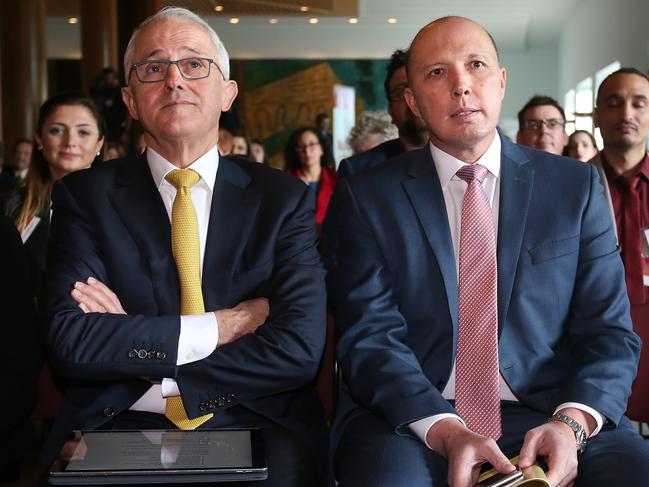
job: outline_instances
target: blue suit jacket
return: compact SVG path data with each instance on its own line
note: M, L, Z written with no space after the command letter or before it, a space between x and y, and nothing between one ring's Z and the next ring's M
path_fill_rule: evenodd
M71 429L94 429L129 407L155 382L165 377L176 379L189 417L215 412L208 426L219 426L220 411L243 407L282 425L314 445L312 438L324 437L324 421L317 397L309 384L315 376L323 349L326 324L324 273L317 250L313 210L303 183L279 171L250 162L221 157L215 181L202 275L203 293L206 311L230 308L244 300L267 296L271 310L267 322L252 333L217 349L206 359L176 367L180 323L178 274L172 254L170 221L143 155L115 161L70 175L55 187L47 273L43 302L48 321L47 344L54 368L70 382L61 414L56 422L47 454L53 454ZM69 294L75 281L83 280L92 275L110 287L120 299L127 315L81 313Z
M499 346L500 372L515 395L526 406L549 414L559 403L574 401L590 405L616 424L623 414L636 370L640 341L632 331L621 263L610 218L595 167L515 145L502 137L501 178L497 253L498 265ZM407 424L430 415L455 411L441 393L447 383L455 358L458 324L458 303L456 267L444 199L429 147L407 153L339 184L325 228L331 229L323 246L329 271L329 293L335 307L339 334L338 357L345 379L335 427L341 429L352 415L366 408L383 417L399 432L408 434Z
M386 141L367 151L347 158L341 161L337 172L340 178L345 178L353 175L367 168L376 166L389 159L397 156L406 151L404 146L399 138Z

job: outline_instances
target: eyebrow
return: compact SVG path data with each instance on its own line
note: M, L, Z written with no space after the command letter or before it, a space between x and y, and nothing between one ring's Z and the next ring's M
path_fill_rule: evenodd
M152 58L152 57L164 52L162 49L156 49L152 51L148 54L148 55L141 59L148 59ZM202 54L199 50L187 46L183 46L179 49L181 50L185 50L198 55L202 55Z

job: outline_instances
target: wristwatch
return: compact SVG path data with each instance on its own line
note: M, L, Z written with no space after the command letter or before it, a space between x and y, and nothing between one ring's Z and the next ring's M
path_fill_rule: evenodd
M549 422L554 421L563 423L569 426L573 431L575 435L577 450L579 454L583 453L585 451L587 440L586 432L582 425L578 422L572 418L566 415L559 413L554 413L547 421Z

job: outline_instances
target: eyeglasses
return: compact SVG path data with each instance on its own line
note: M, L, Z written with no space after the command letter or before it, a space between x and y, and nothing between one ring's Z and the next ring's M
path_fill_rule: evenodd
M540 129L542 125L545 125L549 130L556 129L559 127L563 127L565 123L564 120L560 119L553 118L551 119L544 119L546 120L535 119L523 120L523 127L528 130L536 131Z
M303 144L298 144L296 147L296 151L303 151L307 150L312 147L320 146L320 143L318 142L309 142L311 143Z
M407 87L407 83L401 83L394 88L389 92L388 97L389 101L394 102L404 101L404 92Z
M225 79L221 70L217 63L212 59L200 57L194 57L171 61L159 61L157 60L143 61L136 63L131 66L131 71L135 71L139 81L143 83L153 83L165 80L168 76L170 65L175 64L178 68L183 78L189 80L196 80L209 77L212 63L216 66L221 76Z

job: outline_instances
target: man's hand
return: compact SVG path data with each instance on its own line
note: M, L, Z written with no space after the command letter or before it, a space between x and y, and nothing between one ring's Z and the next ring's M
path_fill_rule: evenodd
M450 487L472 487L477 483L481 465L486 462L491 463L499 472L506 473L514 472L515 468L506 456L502 453L493 439L482 436L471 431L455 418L448 418L440 421L432 426L427 433L426 442L436 452L448 460L448 482Z
M80 309L86 313L90 313L94 312L101 313L126 314L117 296L104 284L93 277L89 277L85 283L81 282L76 282L71 293L72 298L77 302Z
M269 307L267 298L256 298L251 300L243 301L233 308L215 311L215 315L217 320L219 332L217 347L230 343L247 334L252 333L261 325L264 323L269 313Z

